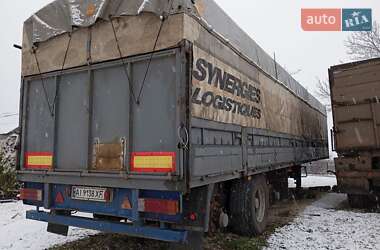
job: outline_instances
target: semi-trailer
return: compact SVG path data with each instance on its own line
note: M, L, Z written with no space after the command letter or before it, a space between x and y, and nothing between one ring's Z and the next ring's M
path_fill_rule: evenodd
M249 236L262 233L267 225L269 203L273 190L287 196L288 177L295 178L298 188L301 183L301 164L329 157L326 108L320 103L228 17L213 0L162 0L158 1L126 0L107 1L103 0L79 1L56 0L36 13L25 22L22 49L22 80L20 110L21 138L18 169L18 179L24 184L20 194L25 204L34 205L38 209L27 212L26 218L48 222L48 231L66 235L69 225L172 242L186 242L211 230L226 227L237 233ZM79 216L75 211L91 214L92 218Z

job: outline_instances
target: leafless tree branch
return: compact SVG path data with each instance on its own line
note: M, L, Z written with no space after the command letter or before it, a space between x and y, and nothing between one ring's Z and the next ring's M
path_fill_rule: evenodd
M324 81L320 79L317 78L317 89L316 94L322 99L330 99L330 90L328 81Z
M380 57L380 24L375 21L373 23L372 31L364 32L353 32L347 39L345 43L345 47L347 48L347 53L351 59L356 60L363 60L373 58Z
M327 107L328 112L331 108L330 91L329 82L325 80L325 81L318 78L317 79L316 94Z

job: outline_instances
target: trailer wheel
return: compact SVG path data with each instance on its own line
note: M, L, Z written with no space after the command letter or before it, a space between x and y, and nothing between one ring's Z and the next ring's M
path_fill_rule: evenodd
M351 208L356 208L360 209L369 208L373 206L374 205L373 203L367 195L348 194L347 194L349 204Z
M264 175L259 175L250 180L241 180L237 181L232 184L230 198L231 226L232 231L241 235L248 236L253 236L262 234L266 228L268 219L269 199L269 192L267 183Z

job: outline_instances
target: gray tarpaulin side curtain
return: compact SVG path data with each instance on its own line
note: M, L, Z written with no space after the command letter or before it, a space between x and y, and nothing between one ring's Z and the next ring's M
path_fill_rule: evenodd
M28 40L32 44L46 41L51 38L72 31L74 27L88 27L94 24L97 20L102 19L107 20L111 17L134 15L138 15L142 12L150 12L160 16L167 12L171 14L181 12L185 12L196 16L209 27L223 37L260 67L268 74L277 79L284 85L290 89L298 96L315 108L326 114L326 108L288 73L282 66L278 64L250 37L212 0L55 0L30 17L24 24L24 30ZM198 12L194 3L198 1L202 2L202 11Z

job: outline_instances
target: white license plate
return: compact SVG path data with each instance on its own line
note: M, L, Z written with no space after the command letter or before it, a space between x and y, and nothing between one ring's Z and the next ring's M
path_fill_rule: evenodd
M111 201L111 194L109 189L105 188L89 187L73 186L71 191L71 197L72 199L81 200L94 201L103 202L107 202Z

